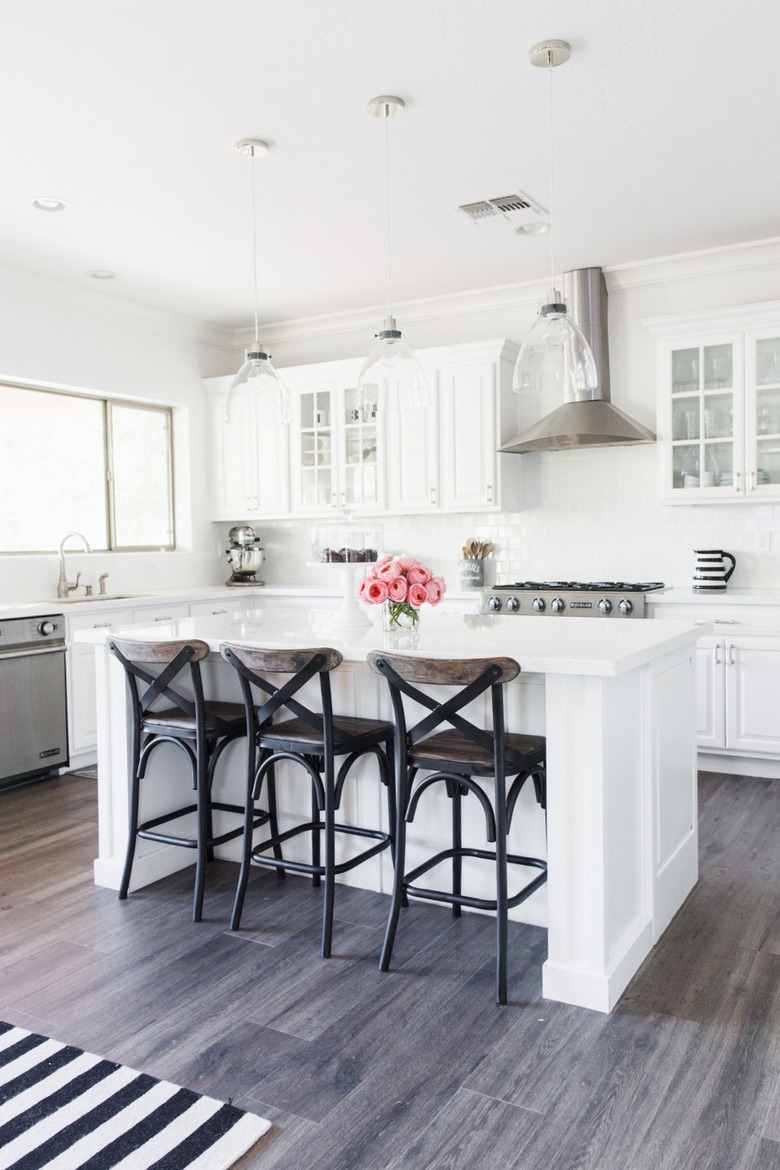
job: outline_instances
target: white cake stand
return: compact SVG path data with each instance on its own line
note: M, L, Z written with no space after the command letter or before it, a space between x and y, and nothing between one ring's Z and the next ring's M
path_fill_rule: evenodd
M367 561L357 562L344 562L330 561L328 562L307 562L307 567L339 570L341 574L343 595L341 605L333 614L333 626L337 629L364 629L372 625L366 609L358 600L355 594L356 584L359 576L363 576L371 564L376 563Z

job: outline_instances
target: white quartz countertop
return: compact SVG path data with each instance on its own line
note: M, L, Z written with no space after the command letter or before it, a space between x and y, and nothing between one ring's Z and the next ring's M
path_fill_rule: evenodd
M329 646L338 649L347 661L363 661L370 650L384 650L439 658L512 656L526 672L578 675L617 676L691 643L710 631L710 627L688 621L598 620L583 618L554 619L447 613L428 609L422 612L418 645L413 649L386 643L378 619L365 628L339 628L337 611L286 607L277 603L232 614L187 618L148 626L134 625L126 635L145 640L202 639L216 652L224 641L267 647ZM78 642L104 643L108 637L123 637L122 627L110 631L92 630L76 633Z
M780 588L754 588L744 589L728 587L724 590L708 591L698 591L691 588L671 588L658 593L648 594L647 599L649 606L663 606L671 604L722 605L726 602L730 605L773 605L780 606Z

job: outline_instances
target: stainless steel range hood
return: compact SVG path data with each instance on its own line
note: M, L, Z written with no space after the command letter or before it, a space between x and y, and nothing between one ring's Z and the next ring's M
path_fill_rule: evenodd
M580 328L591 346L598 374L598 397L566 402L501 448L501 452L522 454L530 452L613 445L624 445L653 442L657 438L652 431L633 420L610 402L609 354L607 324L607 290L602 270L598 267L571 271L564 274L564 296L569 312Z

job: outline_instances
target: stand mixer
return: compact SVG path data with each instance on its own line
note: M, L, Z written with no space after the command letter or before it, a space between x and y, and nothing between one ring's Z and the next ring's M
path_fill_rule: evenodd
M225 583L229 586L243 586L261 585L265 583L256 579L255 574L262 566L264 559L264 551L259 537L251 527L244 525L231 528L228 535L230 545L226 551L231 570L231 576Z

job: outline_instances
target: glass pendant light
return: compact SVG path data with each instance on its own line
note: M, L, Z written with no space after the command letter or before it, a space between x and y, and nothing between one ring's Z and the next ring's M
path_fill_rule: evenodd
M364 418L386 410L415 410L427 407L431 401L425 374L415 354L403 340L391 311L392 291L391 268L389 119L403 111L405 104L400 97L383 95L372 99L367 105L370 115L385 119L386 205L387 262L387 313L380 329L376 334L376 342L369 352L358 377L358 405Z
M559 40L549 40L533 46L529 53L531 64L548 69L550 85L549 110L550 220L550 254L551 288L533 326L522 343L514 369L513 390L517 393L532 395L558 394L563 402L596 398L598 393L598 378L594 357L585 336L569 315L562 295L555 287L554 230L553 98L552 71L555 66L565 63L571 55L569 43Z
M225 406L225 418L227 422L247 421L253 417L272 424L288 424L291 418L289 396L286 386L272 364L267 348L259 339L257 236L257 223L255 177L255 160L265 155L269 148L267 143L258 139L244 139L236 144L236 151L250 159L252 209L252 233L254 296L254 342L245 349L245 361L231 383Z

